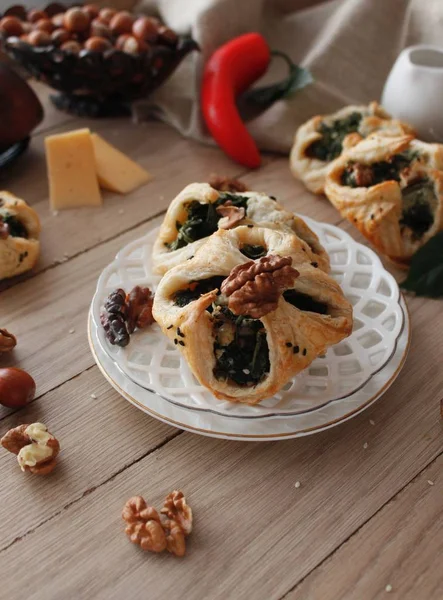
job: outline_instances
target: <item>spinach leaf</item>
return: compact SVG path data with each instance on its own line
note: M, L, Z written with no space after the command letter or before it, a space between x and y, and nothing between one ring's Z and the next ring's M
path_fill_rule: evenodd
M215 289L219 289L225 277L221 276L215 276L210 278L194 282L188 288L175 292L173 296L173 301L176 306L183 307L193 301L198 299L202 295L207 293Z
M216 366L214 370L214 375L217 379L233 381L239 385L257 385L270 370L269 349L264 328L261 321L247 317L234 315L228 308L222 307L221 312L216 318L215 328L220 323L231 321L235 328L235 338L227 345L222 345L216 340L214 344L214 350L216 358Z
M327 303L320 302L308 295L297 291L293 289L289 289L291 290L286 290L283 294L284 299L289 303L300 310L314 312L321 314L328 314L328 307Z
M342 119L336 119L330 126L323 122L320 126L319 131L323 137L315 141L306 149L306 156L328 162L333 160L341 154L342 150L342 143L345 136L358 130L362 117L361 113L355 112Z
M190 202L185 205L187 213L187 218L182 224L177 221L176 225L178 233L177 237L174 241L167 245L171 251L181 248L195 241L209 236L217 230L218 226L218 222L221 217L215 209L229 200L233 206L243 207L246 211L248 198L240 195L229 193L221 193L218 199L213 203L201 203L196 200Z
M25 227L16 217L12 215L8 212L4 210L0 212L0 219L7 227L8 232L11 237L19 237L27 239L28 237L28 233Z
M407 291L415 292L419 296L425 296L435 298L443 297L443 232L439 232L434 236L413 256L409 272L406 280L401 283L401 287Z
M416 240L421 238L434 222L434 216L432 208L436 206L437 202L433 184L429 179L424 179L411 184L402 190L403 209L400 221L400 225L409 227L412 231Z
M255 245L245 244L240 248L240 252L247 257L253 260L266 256L267 252L266 248L260 245Z

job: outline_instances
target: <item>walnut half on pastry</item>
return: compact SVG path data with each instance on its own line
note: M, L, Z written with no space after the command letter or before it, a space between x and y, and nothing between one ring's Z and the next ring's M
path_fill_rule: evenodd
M40 223L37 213L22 200L3 190L0 194L0 280L18 275L33 268L39 256L40 245L39 241Z
M194 258L168 271L157 288L154 300L153 313L163 332L183 354L198 380L218 398L253 404L271 396L281 389L289 379L305 368L331 345L339 342L350 334L352 329L352 308L337 283L313 261L306 243L292 233L266 228L241 226L235 229L218 231L197 251Z
M374 134L346 152L332 164L326 180L325 192L332 204L370 240L379 251L401 267L406 267L414 253L439 231L443 230L443 145L425 143L406 136L386 138Z
M317 236L300 217L286 210L272 197L262 193L247 191L239 193L221 192L204 183L194 183L187 186L170 204L154 245L152 257L155 273L162 274L193 257L198 249L208 240L209 236L221 229L230 229L244 225L283 229L294 233L308 245L320 269L329 272L329 258Z
M290 168L295 177L301 180L310 191L319 194L323 193L326 173L331 162L340 156L343 150L354 145L370 134L376 131L386 136L396 136L404 134L415 134L410 126L392 118L377 102L372 102L367 106L347 106L333 114L313 117L297 130L290 156Z

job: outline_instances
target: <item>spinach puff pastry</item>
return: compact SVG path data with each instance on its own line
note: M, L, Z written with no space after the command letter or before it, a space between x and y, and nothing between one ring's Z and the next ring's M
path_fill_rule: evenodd
M350 334L352 329L352 308L339 286L329 275L312 265L303 241L292 233L266 228L241 226L229 231L221 230L213 234L192 259L169 270L162 279L155 293L153 315L165 335L175 343L186 359L197 379L219 399L254 404L273 395L284 386L286 382L306 367L329 346L338 342Z
M335 113L327 116L314 116L297 130L290 156L290 168L295 177L301 180L310 191L319 194L323 193L326 173L330 163L340 155L344 149L351 147L373 132L377 131L386 136L398 136L406 133L414 135L412 127L394 119L376 102L372 102L367 106L347 106Z
M426 143L407 136L387 138L374 134L342 154L331 166L326 180L325 191L331 203L371 241L376 248L399 266L407 266L413 254L443 227L443 145Z
M0 194L0 280L18 275L32 268L38 259L40 246L39 239L40 229L40 223L37 213L22 200L3 190Z
M301 218L287 211L272 198L264 194L250 191L241 193L219 192L206 183L194 183L187 186L170 204L154 245L152 257L154 272L162 275L171 268L192 258L200 247L207 241L208 237L218 230L231 229L241 225L258 225L271 228L280 228L296 234L307 244L312 261L316 261L320 269L329 272L329 258L317 236Z

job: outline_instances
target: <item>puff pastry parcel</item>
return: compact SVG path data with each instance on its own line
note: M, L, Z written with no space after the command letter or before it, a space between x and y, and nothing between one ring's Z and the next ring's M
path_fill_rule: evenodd
M311 230L301 218L287 211L272 198L264 194L255 192L230 193L217 191L205 183L194 183L187 186L171 203L166 214L153 249L153 266L156 273L161 274L193 257L198 249L205 243L210 235L221 229L231 229L240 225L259 226L285 229L298 235L306 244L308 253L312 261L317 263L320 269L329 272L329 258L315 233Z
M387 136L407 134L414 135L412 127L394 119L376 102L372 102L367 106L348 106L331 115L313 117L297 130L290 156L290 168L295 177L301 180L310 191L319 194L323 193L326 173L330 163L340 155L343 149L351 147L375 131Z
M155 295L153 314L163 331L184 355L197 379L218 398L253 404L273 395L284 386L287 381L306 367L329 346L338 342L349 335L352 329L352 308L339 286L328 274L312 265L303 241L291 233L267 228L242 226L229 231L219 230L196 253L192 259L168 271L161 281ZM282 288L270 302L268 291L272 297L275 287L267 287L268 279L278 272L283 279ZM257 258L251 261L248 254L251 248L255 249ZM255 269L259 272L258 278L247 278ZM270 311L258 318L258 311ZM276 270L271 274L262 272Z
M425 143L408 136L385 138L374 134L345 152L332 164L326 180L325 191L332 204L368 238L380 252L386 255L399 266L407 266L413 254L443 227L443 145Z
M3 190L0 194L0 279L12 277L31 269L37 261L40 247L39 239L40 229L40 223L37 213L22 200Z

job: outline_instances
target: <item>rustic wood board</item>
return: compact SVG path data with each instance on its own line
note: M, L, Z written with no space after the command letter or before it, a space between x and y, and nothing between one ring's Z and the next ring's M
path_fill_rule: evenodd
M37 399L22 411L0 410L0 434L20 423L42 419L59 437L63 449L57 470L47 479L21 474L14 456L0 452L1 488L0 577L8 598L50 599L55 598L158 599L176 595L188 599L215 598L293 599L385 598L387 585L392 585L391 597L423 600L443 598L441 565L443 517L441 508L443 436L439 407L443 387L441 302L408 297L413 329L413 342L407 363L397 382L375 406L356 418L332 430L308 438L271 444L243 443L212 440L179 431L155 421L124 401L103 379L89 352L86 333L87 313L98 275L120 248L158 223L170 199L191 180L206 181L211 172L239 176L253 189L268 191L294 211L341 226L361 241L359 234L322 198L313 197L290 175L286 158L266 156L263 168L249 173L229 161L217 149L186 140L164 125L152 122L136 126L128 120L91 121L72 118L51 108L45 88L37 84L48 115L34 136L30 152L15 165L2 185L28 200L41 215L43 226L42 255L35 272L3 285L0 300L1 324L18 335L19 344L13 356L0 358L0 366L16 364L30 371L38 383ZM154 181L127 197L107 193L102 209L65 211L54 216L48 208L43 135L85 126L92 127L151 171ZM119 513L128 496L140 493L157 506L173 488L184 488L195 511L196 523L185 560L145 554L128 542ZM404 275L391 269L399 280Z

